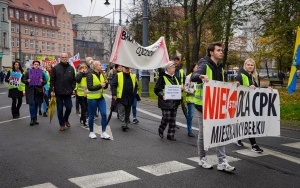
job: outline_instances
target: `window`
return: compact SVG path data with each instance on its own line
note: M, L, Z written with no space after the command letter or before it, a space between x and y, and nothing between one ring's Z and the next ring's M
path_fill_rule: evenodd
M63 19L62 24L62 28L65 28L65 21Z
M25 43L23 44L25 44L25 48L28 48L28 39L25 39Z
M67 51L65 52L70 52L70 45L67 46Z
M32 27L30 27L30 35L33 36L34 36L34 28Z
M6 8L2 8L2 21L6 21Z
M14 26L16 26L16 33L19 33L19 25L18 24Z
M32 40L30 40L30 49L34 49L34 41Z
M19 47L19 38L16 38L16 47Z
M12 17L14 17L14 13L13 9L10 9L10 17L14 18Z
M61 52L62 51L61 48L61 44L58 44L58 51Z
M35 22L38 23L38 17L39 16L35 15Z
M24 14L24 20L28 21L26 20L28 20L28 15L25 11Z
M55 43L52 43L52 51L55 52Z
M46 18L42 17L42 24L45 24L45 19Z
M50 25L50 19L48 18L46 18L47 22L47 25Z
M17 10L15 11L16 17L18 20L19 18L19 11Z
M36 28L35 29L36 36L40 35L39 34L39 30L40 29Z
M55 31L52 31L52 38L55 38Z
M65 44L63 44L63 45L63 49L62 49L64 53L66 50Z
M12 38L11 41L11 47L14 47L15 45L15 38Z
M13 22L11 25L11 32L15 32L15 28Z
M62 34L62 39L65 40L66 40L66 37L64 31Z
M33 19L31 13L29 16L29 20L32 21Z
M70 39L70 33L67 33L67 41L71 40Z
M62 21L58 20L57 25L59 27L61 27L61 22Z
M51 20L51 26L55 26L55 23L53 17Z
M28 26L25 26L25 34L28 34Z
M42 42L42 50L45 50L45 42Z
M37 41L35 41L35 49L38 50L39 48L39 42Z
M67 29L69 29L69 25L70 25L68 21L67 23Z
M46 35L46 30L44 29L42 29L42 36L45 37Z
M8 48L9 47L8 43L7 39L8 41L7 33L5 32L3 32L3 46L4 48Z
M47 50L50 51L51 50L50 46L50 42L47 42Z
M58 39L61 39L61 32L58 32Z
M50 30L47 30L47 37L50 38Z

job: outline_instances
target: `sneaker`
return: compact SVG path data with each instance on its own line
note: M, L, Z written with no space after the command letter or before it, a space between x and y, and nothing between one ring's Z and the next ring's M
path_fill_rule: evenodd
M218 164L217 166L217 170L230 172L236 170L236 168L232 166L229 165L226 159L225 158L223 162Z
M96 139L97 137L94 132L90 132L89 137L93 139Z
M241 147L245 146L244 145L241 140L238 140L236 143L237 146Z
M110 136L105 132L103 132L101 136L102 139L110 139Z
M207 169L211 169L214 167L208 163L206 157L204 157L199 161L199 165L203 168Z
M188 137L194 137L196 136L192 133L188 133Z
M253 152L262 153L263 152L263 148L262 150L257 144L252 146L252 150Z
M43 117L48 117L46 112L43 112Z
M139 120L135 118L133 120L133 124L135 124L139 123Z
M39 111L39 115L42 115L42 113L40 109Z
M179 129L180 129L179 125L176 125L176 128Z

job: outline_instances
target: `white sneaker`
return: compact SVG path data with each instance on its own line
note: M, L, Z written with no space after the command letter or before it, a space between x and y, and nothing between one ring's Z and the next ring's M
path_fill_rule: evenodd
M214 167L208 163L206 157L204 157L199 161L199 165L203 168L207 169L211 169Z
M110 139L110 136L105 132L103 132L101 136L102 139Z
M225 158L223 162L218 164L217 166L217 170L224 171L228 171L228 172L236 170L236 168L232 166L229 165L226 159Z
M90 132L89 137L93 139L96 139L97 137L94 132Z

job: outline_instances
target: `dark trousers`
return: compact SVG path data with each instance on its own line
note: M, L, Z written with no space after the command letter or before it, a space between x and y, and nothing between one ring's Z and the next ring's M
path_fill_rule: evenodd
M175 132L176 120L177 109L162 109L162 113L161 126L160 124L159 129L163 132L165 129L167 125L169 125L168 130L167 136L172 137L174 137Z
M76 93L75 98L75 106L77 111L79 111L79 107L80 103L78 97L79 97Z
M86 124L87 112L87 98L83 96L76 96L78 100L79 105L80 103L81 109L81 116L80 120L85 124Z
M121 103L118 103L117 107L119 118L122 123L122 126L127 126L129 122L130 115L131 109L131 105L125 105Z
M58 118L60 126L64 126L66 121L68 121L70 113L71 113L72 105L71 95L56 95L57 113ZM66 113L63 113L63 109L64 105L66 109L65 112Z
M13 117L18 116L20 116L20 108L22 104L22 97L18 98L12 98L12 103L11 110Z

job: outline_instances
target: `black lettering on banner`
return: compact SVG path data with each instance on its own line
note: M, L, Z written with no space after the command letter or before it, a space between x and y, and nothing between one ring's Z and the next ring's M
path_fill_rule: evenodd
M266 93L260 93L260 116L264 115L263 114L263 109L268 103L268 97Z
M216 127L214 126L212 130L211 143L218 143L219 133L219 127L218 126Z
M243 96L244 96L243 93L244 95L243 91L240 91L239 94L238 99L237 112L236 117L239 117L241 114L242 110Z
M257 129L256 129L258 134L261 134L260 127L261 122L259 120L257 123Z
M247 135L248 133L248 122L245 122L245 124L244 135Z
M220 127L222 128L222 130L220 138L221 138L220 141L220 142L224 142L225 126L224 128L224 126Z
M252 124L252 134L254 134L255 136L256 132L256 128L255 130L256 126L256 123L258 122Z
M265 126L265 121L261 122L261 133L264 134Z
M272 114L273 116L277 116L276 110L274 104L274 102L277 96L277 94L269 93L268 109L268 116L272 115L271 114L271 110L272 110Z
M136 52L138 55L139 56L151 56L155 53L152 51L150 51L144 48L140 47L138 47L136 51Z
M250 109L249 104L250 106L249 102L250 104L250 99L249 92L247 92L246 96L245 107L245 111L244 116L247 114L248 117L250 114Z
M253 122L249 121L248 128L248 135L251 135L251 131L252 125Z
M252 106L252 110L255 116L259 116L259 113L256 109L256 99L259 95L259 93L255 93L253 97Z

